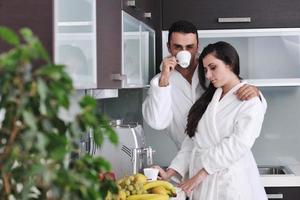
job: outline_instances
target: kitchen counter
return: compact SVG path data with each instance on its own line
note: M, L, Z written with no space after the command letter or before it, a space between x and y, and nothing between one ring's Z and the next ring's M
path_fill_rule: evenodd
M289 165L287 166L293 173L294 174L278 175L261 175L261 179L264 187L300 187L300 165Z
M300 187L300 165L287 165L287 166L293 173L294 174L270 175L260 175L262 182L263 186L266 187ZM170 200L183 200L185 199L185 195L183 191L182 192L179 188L175 188L177 189L177 197L173 198L170 198Z

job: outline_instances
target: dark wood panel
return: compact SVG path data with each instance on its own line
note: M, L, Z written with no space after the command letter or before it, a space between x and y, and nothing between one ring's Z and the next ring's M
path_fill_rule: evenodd
M122 10L123 10L137 19L143 22L153 28L155 28L158 21L157 21L159 16L161 16L161 0L136 0L136 6L134 7L128 6L128 3L127 5L128 0L121 0L122 2ZM145 18L144 14L147 12L150 12L151 14L151 19Z
M282 194L284 200L296 200L300 199L300 187L266 187L265 189L267 194Z
M53 17L52 19L53 13L53 0L21 0L23 1L17 0L1 0L0 7L0 25L9 27L17 31L23 27L27 27L31 29L40 39L46 48L52 58L53 58ZM2 43L0 47L0 52L7 50L10 46L7 46Z
M121 31L121 1L103 0L97 2L97 57L97 66L98 88L121 88L121 81L114 81L110 78L112 74L121 74L121 67L122 69L121 60L122 62L121 54L122 50Z
M218 29L241 28L255 28L296 27L300 27L300 1L294 0L263 0L265 1L255 0L250 1L244 0L228 0L224 1L212 0L187 0L183 1L179 0L163 0L163 28L164 30L168 29L173 22L183 19L190 21L196 25L198 29ZM251 17L251 23L233 23L221 24L216 21L220 17Z

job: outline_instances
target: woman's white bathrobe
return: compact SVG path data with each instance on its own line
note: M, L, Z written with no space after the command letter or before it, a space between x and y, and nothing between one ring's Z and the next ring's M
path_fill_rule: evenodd
M198 171L204 168L209 174L200 185L195 188L192 195L192 200L266 200L267 196L261 183L257 166L252 154L251 149L255 140L260 134L262 123L264 118L265 108L257 96L247 101L240 101L233 93L244 84L240 83L233 88L220 100L222 89L218 87L206 111L199 122L195 135L192 139L186 136L180 151L171 163L170 168L173 168L183 176L189 171L189 177L193 177Z

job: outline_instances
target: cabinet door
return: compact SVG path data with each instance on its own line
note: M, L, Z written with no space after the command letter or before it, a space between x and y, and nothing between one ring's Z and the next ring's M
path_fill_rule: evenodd
M40 1L32 0L0 0L0 26L6 26L13 29L17 31L23 27L28 27L32 30L34 34L38 36L43 44L52 58L53 52L53 46L52 48L53 40L53 29L52 25L53 25L52 15L53 9L52 0L44 0ZM0 42L0 52L6 51L9 47Z
M151 79L154 77L155 73L156 60L155 57L155 31L149 27L143 24L142 23L141 30L141 42L142 40L141 47L141 58L142 84L145 85L149 85Z
M137 87L144 87L149 84L149 79L153 77L155 72L155 31L145 24L126 13L122 11L122 21L123 25L122 30L123 30L122 35L122 71L126 78L123 82L122 87L128 88Z
M162 19L162 0L134 0L136 6L130 6L129 7L128 2L133 2L130 0L121 0L122 2L122 10L143 22L148 25L156 31L155 49L157 60L156 58L157 63L155 63L155 66L159 66L162 58L160 57L162 56L161 51L162 53L161 46L161 41ZM145 15L148 15L148 16L148 17L145 17ZM150 19L149 16L150 15L152 15ZM157 72L160 72L158 68Z
M151 27L154 28L157 26L159 18L158 16L161 14L160 3L161 0L122 0L122 10L123 10L131 15L137 19L145 23Z
M76 89L111 88L120 88L122 83L121 76L121 7L120 2L108 0L54 0L55 4L55 21L54 25L55 29L55 61L67 65L67 70L72 78Z
M121 69L122 67L121 59L122 46L121 33L122 35L121 14L121 2L114 0L96 0L97 20L97 65L98 73L97 71L98 84L98 88L120 88L122 83L123 78Z
M141 51L142 39L139 20L136 19L126 13L122 13L123 22L123 26L122 39L123 47L122 55L123 53L122 60L122 70L125 75L126 75L126 79L123 83L123 87L137 87L142 85L142 73L141 69L142 61L141 55L142 55Z
M266 187L265 189L268 196L268 199L271 200L279 199L286 200L292 200L299 199L300 195L300 187Z
M54 17L55 21L55 62L67 65L66 66L66 70L73 80L74 86L76 89L97 88L97 61L96 48L97 50L96 41L96 0L89 0L85 1L79 0L55 0L55 13Z
M300 2L296 0L285 0L287 1L273 0L264 1L256 0L249 1L243 0L238 1L236 0L228 0L224 1L212 0L163 0L163 29L168 29L173 22L184 19L190 21L196 25L198 29L215 29L248 28L267 28L276 27L280 28L289 27L300 27ZM243 18L246 17L251 17L251 22L247 23L219 23L217 18Z

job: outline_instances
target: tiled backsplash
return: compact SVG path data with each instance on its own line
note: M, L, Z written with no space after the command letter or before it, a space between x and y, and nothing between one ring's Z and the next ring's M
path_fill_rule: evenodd
M126 122L137 122L140 124L144 123L143 122L142 111L142 104L144 96L145 90L146 89L137 88L139 89L119 89L118 96L120 97L116 98L102 99L98 100L98 108L101 112L106 114L112 119L123 119L125 123Z

